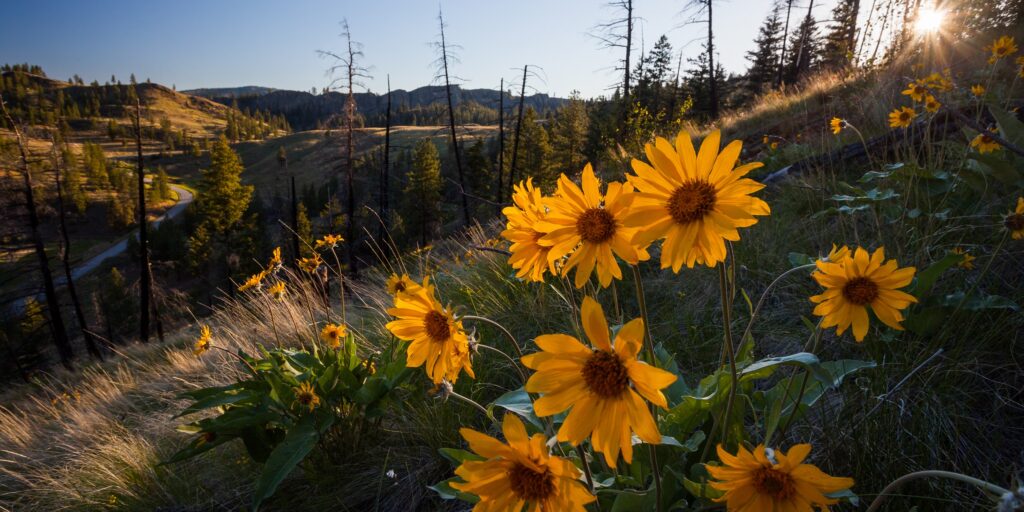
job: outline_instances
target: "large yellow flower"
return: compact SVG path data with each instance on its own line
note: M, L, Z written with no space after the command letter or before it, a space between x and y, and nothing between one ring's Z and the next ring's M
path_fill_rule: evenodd
M1013 54L1017 52L1018 48L1013 37L1007 36L1002 36L983 49L992 53L988 61L991 65L998 60Z
M323 327L320 333L320 339L332 349L338 349L341 345L341 339L347 336L347 326L329 323Z
M607 323L600 305L592 298L585 297L581 310L583 328L594 348L587 347L574 337L562 334L542 335L534 340L542 351L522 357L523 365L537 371L527 382L525 391L544 394L533 404L537 416L550 416L572 408L557 434L558 441L567 441L577 445L590 435L593 447L604 455L609 466L615 467L620 451L628 464L632 459L632 432L646 443L660 444L661 435L643 398L663 408L667 407L667 400L660 390L673 383L677 377L671 373L639 361L637 355L641 349L644 332L643 319L634 319L621 328L612 344Z
M311 413L320 403L320 399L309 380L301 383L298 387L294 388L295 402L302 407L307 407Z
M1007 214L1004 219L1004 225L1011 234L1012 238L1016 240L1020 240L1024 239L1024 197L1019 197L1016 206L1015 210Z
M582 189L563 174L558 181L556 195L548 200L550 210L544 221L536 222L537 230L546 233L538 243L551 247L547 257L550 264L568 254L572 253L562 268L562 274L566 275L575 268L574 284L578 289L585 284L596 267L598 279L602 287L610 286L613 277L620 280L623 274L614 256L619 257L629 264L634 264L649 257L646 251L639 250L631 242L637 230L623 226L623 219L633 198L633 186L616 182L609 183L604 197L600 191L600 182L594 173L591 165L587 164L582 173Z
M906 128L910 126L916 116L916 112L912 109L908 107L902 107L897 109L896 109L889 113L889 126L892 128Z
M258 290L262 287L263 280L267 275L269 271L263 270L258 273L251 276L241 285L238 287L238 291L243 292L254 288Z
M913 101L918 102L924 100L929 93L928 89L923 80L916 80L908 85L907 89L903 90L901 94L910 96Z
M626 225L640 229L634 242L643 247L660 238L665 238L661 254L661 268L670 268L677 273L684 264L691 269L696 264L714 266L726 258L725 240L736 241L740 239L737 228L753 226L758 220L754 217L770 214L770 207L762 200L750 195L765 186L742 176L763 165L757 161L735 167L742 147L741 140L733 141L719 152L721 135L717 130L706 136L697 153L688 135L684 130L677 136L674 147L665 139L659 137L654 144L646 144L645 151L650 164L634 159L631 165L636 175L626 176L638 191L626 219Z
M538 230L538 224L544 221L547 216L541 191L533 185L531 178L515 186L512 198L514 205L501 210L507 219L506 229L500 235L512 243L510 247L512 254L509 258L510 265L517 270L517 277L526 278L536 282L541 282L546 271L556 274L554 261L548 259L551 246L540 245L540 240L546 233Z
M407 350L407 367L424 366L427 374L436 385L445 380L454 383L463 369L471 378L475 377L471 366L468 339L461 322L456 320L450 308L444 308L436 298L434 288L426 278L421 286L395 296L395 307L388 309L388 313L397 318L385 325L400 340L411 341Z
M841 335L852 323L854 338L859 342L863 340L868 330L869 322L867 310L868 305L879 320L894 329L903 330L901 310L918 301L915 297L898 290L911 282L916 271L914 267L899 268L895 259L885 261L884 248L879 248L872 254L859 246L852 255L836 262L816 261L817 270L811 275L825 290L822 294L810 297L811 301L818 304L813 311L815 315L823 317L822 328L837 326L837 334Z
M483 461L465 461L454 472L466 482L453 482L450 487L478 496L480 500L473 510L479 512L520 512L525 506L531 511L551 511L584 512L585 506L596 499L579 480L580 472L569 460L550 455L544 435L539 433L529 437L523 423L513 413L505 413L502 428L507 445L494 438L468 428L460 428L460 434L465 438L473 452L487 459Z
M830 476L814 465L802 463L811 451L811 444L798 444L791 447L788 454L778 450L769 450L763 445L758 445L752 453L741 445L736 455L731 455L718 444L717 451L723 466L705 466L711 477L717 480L709 483L712 488L726 493L715 501L725 502L729 511L772 512L804 511L810 512L814 509L825 509L839 501L825 495L848 489L855 483L851 478Z

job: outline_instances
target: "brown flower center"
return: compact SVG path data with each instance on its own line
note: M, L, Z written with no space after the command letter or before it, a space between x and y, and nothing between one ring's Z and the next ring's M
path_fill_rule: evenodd
M308 405L313 402L314 398L313 392L305 391L301 391L296 394L296 399L300 404L304 405Z
M1011 214L1006 217L1004 224L1007 229L1011 231L1015 231L1024 230L1024 214Z
M993 138L987 134L982 134L981 139L981 143L986 144L990 144L994 142Z
M924 94L927 90L922 86L919 85L914 87L914 92L919 95Z
M430 311L425 317L424 323L426 332L432 341L439 343L449 340L451 334L447 316L436 311Z
M404 292L406 289L406 285L404 281L400 280L394 284L394 289L396 293L400 292Z
M584 242L595 243L601 243L607 241L615 234L616 228L616 222L611 213L604 209L600 208L590 208L583 213L577 220L576 224L578 233Z
M687 224L702 219L713 209L716 199L716 193L714 187L706 181L689 181L676 189L668 200L667 209L676 223Z
M549 498L555 491L555 487L551 473L547 470L540 472L535 471L524 465L516 463L513 467L507 474L511 488L515 495L521 499L534 504L543 502Z
M617 397L627 390L629 382L627 369L617 354L607 351L595 350L584 365L581 372L585 382L590 390L603 398L612 398Z
M788 473L768 467L762 467L754 472L752 479L754 488L761 494L769 495L778 500L786 500L793 496L796 492L795 484Z
M847 282L842 291L844 297L850 302L856 305L862 305L869 304L877 298L879 293L877 284L865 277L857 277Z
M899 117L900 121L904 122L908 122L910 120L910 116L909 113L905 112L901 112Z

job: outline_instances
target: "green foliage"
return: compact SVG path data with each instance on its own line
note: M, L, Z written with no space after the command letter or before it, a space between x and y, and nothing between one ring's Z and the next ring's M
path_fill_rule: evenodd
M201 178L197 188L198 194L195 203L200 224L212 233L223 234L227 232L240 221L250 202L254 187L241 184L241 174L244 169L237 153L229 146L226 138L222 137L215 142L210 154L211 162L209 168L201 171Z
M441 167L437 149L429 138L420 141L415 147L410 168L406 175L406 185L402 193L401 214L407 228L406 237L424 246L439 233L442 214L440 207L442 184L440 171Z
M251 356L239 350L237 356L245 378L231 385L199 389L183 393L182 397L193 402L177 416L185 416L213 409L217 411L217 415L193 421L179 427L180 431L195 435L192 441L166 460L164 464L176 463L198 455L229 441L241 440L252 460L264 464L253 497L254 510L275 492L280 483L305 460L316 445L329 433L356 445L360 433L374 425L373 420L381 415L391 399L391 394L412 372L405 367L404 352L391 350L365 358L360 356L354 339L349 333L337 350L314 345L313 351L259 347L259 356ZM307 385L317 399L301 403L298 396Z

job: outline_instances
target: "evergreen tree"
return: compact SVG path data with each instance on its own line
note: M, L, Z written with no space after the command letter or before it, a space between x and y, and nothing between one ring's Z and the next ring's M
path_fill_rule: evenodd
M852 63L857 30L857 18L860 5L859 0L839 0L832 12L833 22L826 37L821 59L821 66L833 69L843 69Z
M425 246L432 239L438 236L441 219L441 194L442 184L440 171L441 167L437 149L428 137L418 143L414 150L411 167L407 173L407 182L403 194L402 215L408 231L407 236L418 241L421 246Z
M73 153L68 148L61 151L64 164L64 168L62 184L63 192L68 199L75 207L80 214L84 214L87 207L87 197L82 186L82 178L77 161Z
M687 60L693 67L687 71L685 83L686 88L693 101L692 111L698 116L709 117L713 115L713 104L710 65L708 58L708 53L706 49L693 58ZM716 66L714 76L715 90L719 97L725 97L725 81L724 70L720 64Z
M551 132L551 144L553 151L553 164L556 172L575 173L580 171L586 159L584 152L589 125L589 119L586 107L578 91L572 91L568 102L556 113ZM646 83L642 77L638 90ZM649 70L654 66L649 66L645 69ZM646 76L658 76L653 74Z
M747 72L746 79L752 92L758 92L775 82L778 72L778 54L780 50L783 36L783 20L781 16L781 6L776 3L763 23L755 40L756 49L748 52L746 58L751 62L751 66Z
M209 169L201 171L197 198L195 202L200 224L205 225L211 233L225 233L241 219L251 200L253 189L252 185L242 185L240 177L244 168L238 155L229 145L226 138L222 136L215 143L210 152L211 164Z
M652 111L659 111L665 101L664 94L671 75L671 69L673 53L672 47L666 36L662 35L655 43L649 53L638 62L636 71L637 83L634 89L634 99L642 104Z
M156 176L153 181L151 196L154 202L157 202L169 200L171 196L171 192L169 184L169 179L164 168L160 165Z
M466 164L467 183L470 188L470 192L473 196L485 198L490 197L491 193L492 180L491 171L492 166L486 151L485 145L482 139L477 139L474 143L465 153Z
M297 210L296 227L296 231L300 240L299 253L299 257L311 257L312 253L311 246L313 241L312 226L305 204L300 203Z

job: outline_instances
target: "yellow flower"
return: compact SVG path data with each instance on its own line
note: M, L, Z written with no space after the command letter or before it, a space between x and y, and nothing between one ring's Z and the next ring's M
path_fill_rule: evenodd
M832 130L833 134L839 134L847 125L847 120L836 117L833 117L830 122L830 126Z
M981 154L990 153L1001 149L1003 147L997 142L987 133L979 133L970 143L971 147L976 149Z
M976 258L976 257L972 255L961 247L957 247L952 250L953 254L961 255L962 259L956 264L960 267L969 270L974 269L975 266L973 262Z
M765 186L742 176L763 165L758 161L735 167L743 143L734 140L719 152L720 132L716 130L705 138L697 153L686 131L678 133L674 147L666 140L660 137L644 148L651 165L636 159L632 160L632 169L637 174L626 177L638 190L625 224L640 229L633 243L643 247L658 239L665 238L661 251L661 267L678 272L684 264L691 269L696 264L714 266L726 257L725 240L738 241L740 237L737 229L752 226L757 222L756 217L770 214L770 207L762 200L750 195Z
M845 245L837 247L834 243L829 253L825 259L825 261L835 263L839 263L849 257L850 253L850 249Z
M279 281L268 288L268 292L274 299L278 300L282 300L284 297L286 292L285 285L284 281Z
M201 335L194 343L193 353L197 356L201 355L211 348L211 331L209 327L204 324L201 328Z
M813 311L815 315L823 317L821 328L837 326L837 334L841 335L852 323L855 340L861 342L868 331L869 321L867 310L868 305L879 320L894 329L903 330L901 310L918 301L915 297L898 290L911 282L916 271L914 267L899 268L895 259L885 260L883 247L869 255L867 250L858 247L853 254L838 262L816 261L817 270L811 275L825 290L822 294L810 297L811 301L818 304Z
M407 367L425 366L425 371L436 385L445 380L454 383L463 369L470 378L475 378L471 365L468 339L461 322L456 320L450 308L444 308L436 298L433 285L425 278L423 285L395 296L395 307L388 309L388 313L397 318L386 325L387 329L401 340L411 341L407 350Z
M1020 240L1024 239L1024 197L1019 197L1017 203L1015 210L1007 214L1004 219L1004 225L1011 234L1012 238L1016 240Z
M295 399L296 403L303 407L307 407L311 413L320 403L320 399L310 382L307 381L300 384L300 386L294 389Z
M773 151L777 150L778 148L778 142L772 142L769 146L769 148Z
M345 240L339 235L335 235L329 234L320 239L315 242L315 249L327 248L332 249L336 247L338 243Z
M312 257L306 258L302 258L298 261L298 265L301 270L308 273L312 273L316 272L319 267L324 263L318 253L314 253Z
M769 142L770 140L768 135L764 135L762 141L762 143L766 145L770 143Z
M272 256L267 265L267 268L273 271L278 270L282 266L281 247L277 247L272 251Z
M388 279L386 283L386 287L389 294L393 296L409 291L412 291L419 287L407 274L400 275L393 273Z
M632 184L616 182L609 183L604 197L600 191L600 183L588 162L582 173L582 189L563 174L559 178L555 197L550 198L548 204L550 210L544 220L536 223L536 230L546 233L538 243L551 248L546 259L552 264L565 255L571 254L562 268L562 275L568 275L570 270L575 269L574 285L580 289L587 281L596 267L599 282L602 287L610 286L613 277L620 280L623 275L615 257L616 255L630 265L648 259L649 255L632 244L636 229L623 226L623 219L634 196Z
M980 84L971 86L970 90L973 95L977 97L980 97L984 95L986 90L984 86Z
M320 339L332 349L338 349L341 345L341 339L347 335L347 326L329 323L323 327L320 333Z
M892 111L889 115L889 126L892 128L905 128L909 127L916 116L916 112L912 109L908 107L902 107Z
M811 451L811 444L798 444L791 447L788 454L780 450L770 450L759 444L752 453L741 445L736 455L729 454L719 444L716 449L723 466L706 465L707 472L717 481L710 482L710 487L726 493L715 501L727 503L727 510L762 512L803 511L811 512L812 508L827 510L829 505L835 504L839 501L825 495L851 488L855 484L852 478L830 476L814 465L802 463Z
M509 258L509 264L518 271L515 276L537 282L541 282L546 271L556 274L554 261L547 259L552 246L545 246L538 243L546 233L538 230L538 224L546 219L547 215L541 191L533 185L531 178L515 186L512 198L514 205L501 210L507 220L506 228L500 235L512 243L510 247L512 254Z
M523 356L522 363L535 371L525 386L527 392L544 394L533 404L537 416L552 416L572 407L557 435L558 440L577 445L590 435L594 450L603 453L608 466L615 467L621 450L623 458L627 463L632 461L631 431L648 444L659 444L661 436L644 399L662 408L667 408L667 400L660 390L675 382L676 375L639 361L637 356L643 345L644 327L642 319L634 319L621 327L612 345L606 320L600 305L589 296L584 299L581 309L583 329L594 348L586 346L574 337L562 334L540 335L535 341L541 352Z
M937 112L941 106L941 103L937 101L935 97L929 94L925 99L925 110L932 113Z
M1015 43L1014 38L1009 36L1002 36L983 49L992 53L988 60L988 64L993 64L998 60L1013 54L1017 52L1018 48Z
M455 489L478 496L480 500L473 510L479 512L497 511L520 512L525 506L531 511L552 511L585 512L585 506L596 499L579 480L580 472L570 461L550 454L544 434L538 433L529 437L523 423L512 413L505 413L503 420L502 429L508 445L475 430L463 428L459 432L466 440L471 450L486 459L482 461L464 461L454 472L466 482L453 482L449 484Z
M238 287L238 291L242 292L254 288L258 290L262 287L262 282L268 273L266 270L260 272L249 277L242 285Z
M953 82L951 78L951 70L948 68L943 71L943 74L939 74L938 72L934 72L924 79L923 82L928 88L943 92L947 92L953 89Z
M925 82L921 80L917 80L909 84L907 89L903 90L901 94L910 96L913 101L918 102L923 100L928 93L928 89L925 84Z

